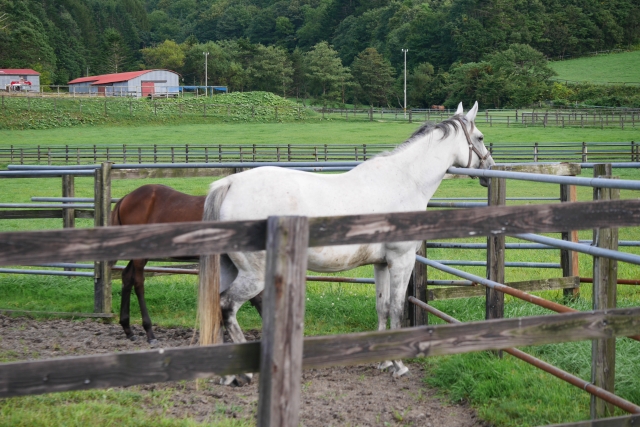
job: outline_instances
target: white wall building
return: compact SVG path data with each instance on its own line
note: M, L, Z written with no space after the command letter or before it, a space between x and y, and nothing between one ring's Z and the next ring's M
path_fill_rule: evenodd
M40 92L40 73L31 69L0 69L0 90L9 91L17 91Z
M69 92L80 94L94 93L104 96L133 96L137 97L158 96L177 96L179 92L179 74L169 70L144 70L139 71L110 74L78 78L69 82Z

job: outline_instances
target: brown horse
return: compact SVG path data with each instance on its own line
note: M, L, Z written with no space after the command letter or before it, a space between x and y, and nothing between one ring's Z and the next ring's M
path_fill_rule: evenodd
M183 193L166 186L157 184L150 184L142 186L120 199L115 206L110 217L110 225L139 225L161 223L198 221L202 220L204 205L206 196L194 196ZM157 341L153 332L151 320L146 305L144 295L144 268L148 261L147 259L130 260L122 274L122 290L120 314L120 323L127 337L131 340L137 339L130 328L130 301L132 288L134 288L139 302L143 327L146 333L148 342L154 345ZM251 304L261 313L261 304L262 294L251 300Z

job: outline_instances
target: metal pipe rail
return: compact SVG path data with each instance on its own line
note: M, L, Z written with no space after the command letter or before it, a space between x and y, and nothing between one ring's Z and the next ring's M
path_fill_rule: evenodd
M31 197L31 202L68 202L66 203L73 202L94 202L95 198L81 197ZM112 203L116 203L121 199L117 198L112 198L111 201Z
M577 243L529 233L517 234L513 236L517 238L538 243L556 246L556 248L570 250L600 257L604 257L638 265L640 265L640 256L625 253L613 250L591 246L581 243Z
M0 208L18 208L23 209L43 208L50 209L54 208L59 209L94 209L94 203L88 204L58 204L36 203L0 203Z
M427 241L426 246L427 248L450 249L487 249L487 243L461 243L439 242ZM560 248L550 245L535 243L505 243L506 249L537 250L559 249ZM617 242L619 247L640 247L640 241L628 241L625 240ZM593 242L590 240L579 240L578 243L590 245Z
M181 168L251 168L267 166L294 167L355 167L364 161L319 161L295 162L291 162L235 162L213 163L152 163L130 164L112 164L111 169L129 169L164 168L168 169ZM79 169L83 170L100 168L101 164L94 164L90 165L74 165L64 166L42 165L7 165L8 171L37 171L41 170L52 171L63 169L71 171Z
M520 172L515 172L492 170L486 170L452 167L447 170L448 173L478 177L502 178L538 182L573 185L590 187L609 188L632 190L640 190L640 181L628 180L596 178L585 178L565 176L560 176L539 174Z
M543 361L520 350L513 348L502 349L511 355L551 374L558 378L584 390L595 396L620 408L630 413L640 413L640 406L639 406L595 385ZM461 321L419 300L412 296L407 299L415 305L449 323L462 323Z
M549 263L527 262L505 262L505 267L533 268L561 268L561 265L557 263ZM437 261L443 265L475 266L486 267L486 261L476 261L454 260L439 260Z
M64 175L83 176L94 176L94 170L84 167L77 169L70 169L65 167L64 169L55 169L33 170L16 170L0 171L0 178L25 178L54 177L59 177Z
M499 283L467 272L449 267L439 262L431 260L416 254L416 261L426 265L448 273L474 282L532 303L556 312L562 313L577 312L578 310L556 303Z

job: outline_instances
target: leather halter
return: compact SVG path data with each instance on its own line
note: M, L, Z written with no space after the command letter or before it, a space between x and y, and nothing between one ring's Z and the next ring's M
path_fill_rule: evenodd
M480 161L479 167L484 163L491 154L488 150L484 157L479 151L473 144L465 124L460 117L455 117L460 123L463 130L468 143L469 149L469 158L467 163L466 168L470 168L474 151L478 157Z

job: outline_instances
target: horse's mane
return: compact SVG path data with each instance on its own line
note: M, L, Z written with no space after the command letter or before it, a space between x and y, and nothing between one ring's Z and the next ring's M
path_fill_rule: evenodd
M445 139L450 135L452 130L456 135L460 129L460 123L458 119L459 117L463 122L467 123L467 118L463 115L456 115L439 123L426 122L422 125L406 140L395 148L394 150L378 154L377 156L387 156L392 155L405 149L420 138L424 137L432 133L436 130L440 130L443 136L439 139Z

